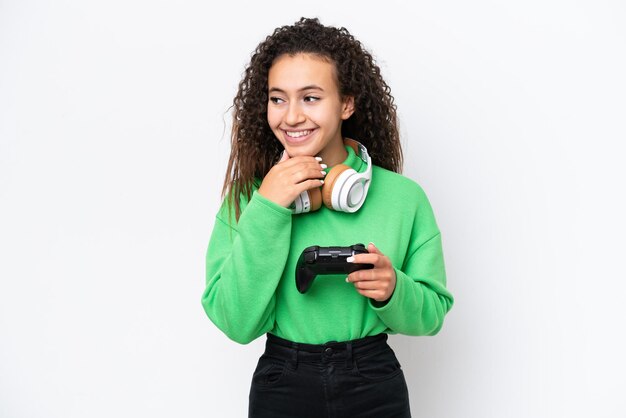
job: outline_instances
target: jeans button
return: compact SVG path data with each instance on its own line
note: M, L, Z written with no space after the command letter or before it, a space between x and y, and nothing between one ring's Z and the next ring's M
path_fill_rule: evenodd
M329 347L324 350L324 354L327 356L331 356L333 353L333 349Z

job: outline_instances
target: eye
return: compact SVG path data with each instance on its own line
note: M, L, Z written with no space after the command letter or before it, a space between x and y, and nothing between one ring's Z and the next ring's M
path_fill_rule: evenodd
M278 97L270 97L269 101L275 104L281 104L279 103L284 102L284 100Z
M312 102L317 101L321 98L314 96L305 96L304 101L307 102Z

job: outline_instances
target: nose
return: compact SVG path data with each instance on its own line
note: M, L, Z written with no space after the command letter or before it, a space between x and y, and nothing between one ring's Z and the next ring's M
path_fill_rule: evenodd
M285 116L285 122L289 125L296 125L305 121L305 116L301 108L298 104L291 103L288 108L287 112Z

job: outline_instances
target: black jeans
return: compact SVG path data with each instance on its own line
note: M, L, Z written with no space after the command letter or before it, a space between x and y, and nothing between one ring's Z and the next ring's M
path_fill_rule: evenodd
M294 418L341 418L374 417L379 418L410 417L408 391L402 369L393 351L387 343L387 333L340 343L334 342L318 345L295 343L267 333L266 349L259 361L253 376L249 399L249 417Z

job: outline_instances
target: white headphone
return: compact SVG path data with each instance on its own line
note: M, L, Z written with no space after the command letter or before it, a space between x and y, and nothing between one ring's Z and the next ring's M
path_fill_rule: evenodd
M293 214L307 213L318 210L322 203L331 210L353 213L360 209L364 202L371 182L372 165L371 160L366 148L360 142L344 137L344 144L350 146L365 163L367 167L366 172L360 173L345 164L334 165L326 176L322 187L309 190L301 193L291 205Z

